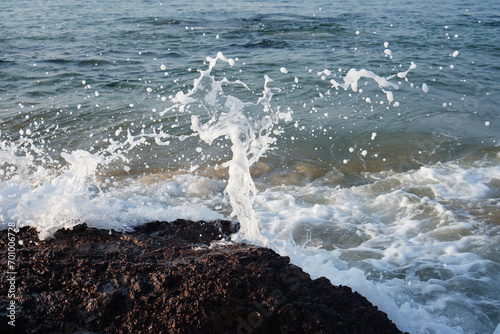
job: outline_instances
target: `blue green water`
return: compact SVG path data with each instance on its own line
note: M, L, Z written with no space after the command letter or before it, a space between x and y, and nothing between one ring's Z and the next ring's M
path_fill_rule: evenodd
M253 206L262 234L272 241L276 250L289 256L314 277L325 275L334 283L351 285L380 307L403 330L413 333L493 333L500 320L500 251L498 234L500 223L500 83L500 3L493 1L398 2L381 0L340 2L302 1L245 2L231 1L196 2L139 0L81 1L4 0L0 4L0 215L4 224L10 221L37 227L48 236L56 228L83 222L96 226L121 229L154 219L231 217L232 205L225 190L228 171L222 164L231 158L230 144L223 136L210 145L192 131L193 114L208 122L208 90L199 89L196 102L183 109L174 105L177 92L187 93L218 52L236 61L234 66L219 60L210 73L223 90L218 96L255 104L245 107L246 118L260 121L263 110L257 102L262 95L266 75L269 79L272 115L287 114L293 119L276 118L271 130L263 131L275 140L251 171L258 191ZM372 78L359 78L357 89L337 87L352 69L365 69L397 86L380 87Z

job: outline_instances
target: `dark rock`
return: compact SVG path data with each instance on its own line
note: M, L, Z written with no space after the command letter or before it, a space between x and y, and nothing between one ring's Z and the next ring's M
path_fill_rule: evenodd
M9 326L5 314L10 301L6 297L10 286L7 261L1 261L0 288L2 292L0 333L208 333L401 333L385 314L369 303L364 297L344 286L334 286L325 278L313 280L297 266L290 264L288 258L279 256L273 250L242 244L209 244L215 240L226 239L240 227L228 221L198 222L179 220L171 223L156 222L140 226L134 232L125 234L91 228L84 225L77 226L72 230L59 230L51 240L39 241L35 229L23 228L16 235L15 289L17 309L15 327ZM8 246L7 231L2 231L0 250L2 259L7 259Z

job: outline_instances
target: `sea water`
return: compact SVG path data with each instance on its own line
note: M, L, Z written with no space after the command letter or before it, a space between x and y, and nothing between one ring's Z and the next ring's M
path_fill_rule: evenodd
M57 229L81 224L124 231L152 220L195 219L232 219L240 221L243 230L233 239L271 247L315 277L325 276L333 283L351 286L388 314L400 329L412 333L498 333L500 318L500 127L499 104L500 6L496 1L398 2L380 0L325 3L318 1L231 2L137 1L5 1L0 6L0 221L3 229L9 224L37 227L41 238L49 238Z

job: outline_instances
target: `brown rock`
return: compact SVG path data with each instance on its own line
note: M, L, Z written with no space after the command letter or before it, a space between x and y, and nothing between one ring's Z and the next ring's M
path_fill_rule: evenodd
M39 241L34 229L24 228L16 234L16 238L24 243L16 246L16 292L17 300L16 328L11 327L4 316L0 323L0 332L5 333L208 333L401 333L382 311L380 311L359 294L344 286L334 286L325 278L313 280L297 266L290 264L288 258L279 256L273 250L242 244L209 244L215 240L226 239L239 228L229 221L197 222L179 220L171 223L157 222L140 226L134 232L125 234L78 226L71 230L59 230L51 240ZM9 288L7 261L1 261L0 284L3 298ZM3 236L0 242L1 258L7 259L7 231L2 231ZM1 298L0 305L2 314L7 308L9 299Z

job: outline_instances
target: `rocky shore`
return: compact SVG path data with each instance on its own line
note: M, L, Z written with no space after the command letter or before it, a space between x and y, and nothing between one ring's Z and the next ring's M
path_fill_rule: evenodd
M269 249L227 242L229 235L237 231L238 226L228 221L198 222L179 220L174 222L156 222L144 225L126 234L79 225L72 230L59 230L51 240L39 241L35 229L25 228L16 233L15 260L15 289L16 301L15 328L8 323L9 292L8 242L7 231L2 231L0 246L1 259L0 290L1 333L350 333L401 333L385 315L359 294L344 286L333 286L325 277L313 280L298 267Z

